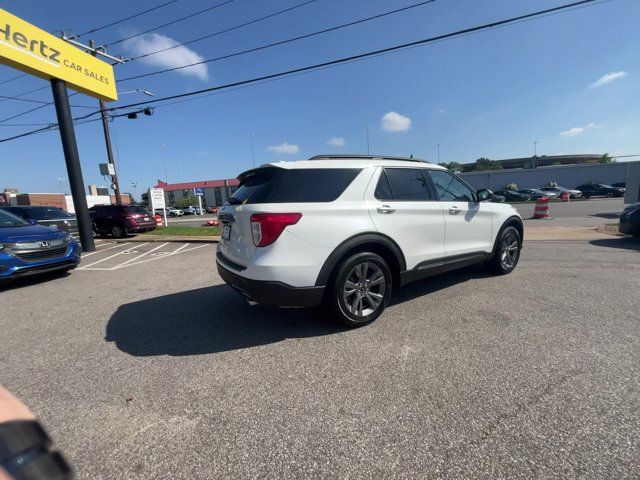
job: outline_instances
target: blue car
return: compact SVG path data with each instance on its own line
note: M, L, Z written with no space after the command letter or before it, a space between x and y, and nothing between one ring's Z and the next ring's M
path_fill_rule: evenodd
M80 261L80 248L77 242L70 234L37 224L37 222L28 222L0 208L0 285L18 277L54 271L67 271L76 267Z

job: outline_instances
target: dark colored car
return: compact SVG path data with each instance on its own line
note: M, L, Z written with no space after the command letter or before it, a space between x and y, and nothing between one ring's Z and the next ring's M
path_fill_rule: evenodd
M622 233L637 236L635 237L640 237L640 203L636 203L629 206L624 209L620 217L619 224L619 231Z
M109 234L116 238L124 237L129 233L142 233L156 229L156 221L153 214L143 207L132 205L96 205L89 209L93 229L96 234L104 236Z
M531 201L531 195L527 194L520 193L516 191L510 190L501 190L494 193L505 198L506 202L521 201Z
M532 200L536 200L540 198L546 197L551 198L556 198L560 195L554 192L549 192L538 189L533 188L531 189L526 189L518 190L518 193L529 195Z
M621 187L615 187L610 185L604 184L589 184L576 187L577 190L580 190L585 198L589 198L593 196L600 196L612 198L613 197L623 197L625 193L625 188Z
M59 208L50 206L2 206L0 208L13 214L29 222L35 220L39 224L45 226L53 227L63 232L69 232L77 241L79 238L79 233L76 216L69 213Z
M618 182L610 184L612 185L610 186L614 187L619 188L625 188L626 190L626 182Z
M6 211L6 209L0 209L0 284L8 282L18 277L56 271L67 271L76 267L80 261L80 250L77 241L68 233L40 225L35 220L27 221Z

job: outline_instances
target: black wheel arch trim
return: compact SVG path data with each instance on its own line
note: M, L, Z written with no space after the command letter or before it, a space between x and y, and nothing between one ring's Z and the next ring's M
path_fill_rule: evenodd
M501 235L505 228L509 226L514 226L519 230L520 238L520 248L522 249L523 242L524 238L524 225L522 220L518 215L513 215L505 220L501 226L495 238L494 245L492 251L492 256L496 253L498 246L498 242Z
M390 250L398 262L399 271L406 271L406 262L401 249L395 241L389 237L378 232L365 232L353 236L347 239L335 248L325 261L318 275L315 286L325 286L328 282L330 277L336 266L348 252L362 245L371 244L377 244Z

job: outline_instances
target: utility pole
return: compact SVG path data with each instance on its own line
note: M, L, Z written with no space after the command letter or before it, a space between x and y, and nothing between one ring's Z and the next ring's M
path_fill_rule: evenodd
M255 135L252 133L250 133L251 150L252 156L253 167L255 168L255 161L254 148L253 139Z
M366 126L365 128L366 132L367 148L367 155L370 155L370 147L369 130L369 126Z
M534 143L534 156L537 156L537 146L538 142L536 141L532 142Z
M161 144L162 152L162 156L164 171L164 179L165 183L168 183L168 179L167 172L165 154L165 149L166 145L165 144Z
M437 144L437 162L439 165L440 161L440 144Z
M99 100L100 113L101 117L107 153L108 161L109 164L113 165L114 176L112 176L115 198L117 204L122 204L122 201L116 169L114 161L108 122L104 102L103 100ZM95 48L95 44L92 39L89 43L90 51L93 56L97 56L97 51Z

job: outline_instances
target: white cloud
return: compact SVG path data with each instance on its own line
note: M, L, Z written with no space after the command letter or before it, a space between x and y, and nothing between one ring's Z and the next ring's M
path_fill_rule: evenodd
M173 68L202 61L205 59L194 51L184 46L179 46L170 50L146 57L140 60L147 64L163 68ZM149 33L133 38L125 42L125 47L134 56L138 56L164 49L176 46L178 42L169 37L155 33ZM207 64L201 64L190 67L177 70L175 71L182 75L195 77L203 81L207 81L209 77Z
M627 76L627 73L623 71L617 72L611 72L604 75L589 86L592 88L597 88Z
M299 146L297 145L289 144L285 142L279 145L266 147L268 151L271 151L281 154L297 154L299 151Z
M585 132L586 130L600 127L603 126L592 122L584 126L577 127L573 127L567 130L560 132L559 136L561 137L568 138L577 136Z
M573 137L581 134L585 131L584 127L573 127L568 130L562 131L558 134L562 137L568 138L569 137Z
M331 139L327 141L327 144L331 146L340 147L344 146L346 142L345 141L343 137L332 137Z
M412 121L409 117L405 116L393 111L392 111L385 114L380 120L382 129L389 132L395 132L406 131L410 129L412 125Z

